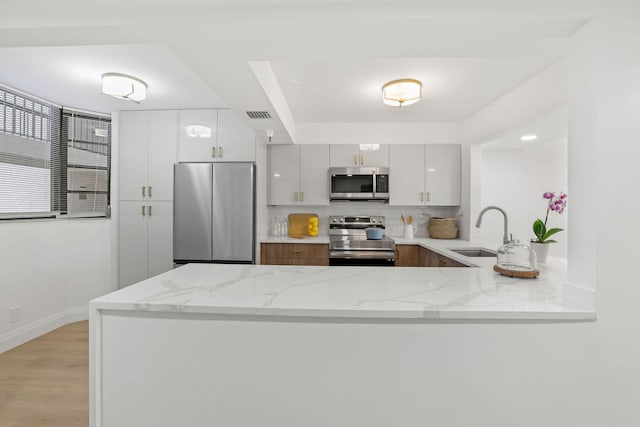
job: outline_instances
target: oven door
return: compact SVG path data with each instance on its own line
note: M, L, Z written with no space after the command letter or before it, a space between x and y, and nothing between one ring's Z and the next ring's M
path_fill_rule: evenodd
M330 199L340 200L367 199L374 199L375 175L372 173L365 173L358 168L332 168L330 171Z
M395 252L391 251L369 250L356 250L352 251L348 250L332 250L329 254L329 266L395 266Z

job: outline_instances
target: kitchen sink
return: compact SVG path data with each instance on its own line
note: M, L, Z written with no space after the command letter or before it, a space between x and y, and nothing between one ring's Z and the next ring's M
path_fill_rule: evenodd
M452 247L451 251L467 257L495 257L498 255L495 251L483 248L475 248L453 249Z

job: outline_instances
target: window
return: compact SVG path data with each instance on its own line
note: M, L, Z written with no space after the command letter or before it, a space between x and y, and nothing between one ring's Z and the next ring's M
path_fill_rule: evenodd
M108 115L80 113L38 100L13 90L0 87L0 219L67 216L109 216L110 194L111 121Z

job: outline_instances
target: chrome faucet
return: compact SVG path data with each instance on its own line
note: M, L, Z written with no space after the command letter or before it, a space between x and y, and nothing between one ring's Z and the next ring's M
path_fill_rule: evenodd
M504 227L503 242L504 244L511 243L513 240L512 234L509 238L508 227L508 220L506 212L502 209L496 206L488 206L481 210L478 217L476 224L476 228L480 227L482 222L482 218L485 212L489 210L498 210L503 214L504 218Z

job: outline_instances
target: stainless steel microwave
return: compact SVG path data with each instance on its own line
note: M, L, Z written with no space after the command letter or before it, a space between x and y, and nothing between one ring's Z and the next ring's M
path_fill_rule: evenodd
M330 190L330 200L376 200L389 201L389 168L377 167L356 167L354 168L329 168Z

